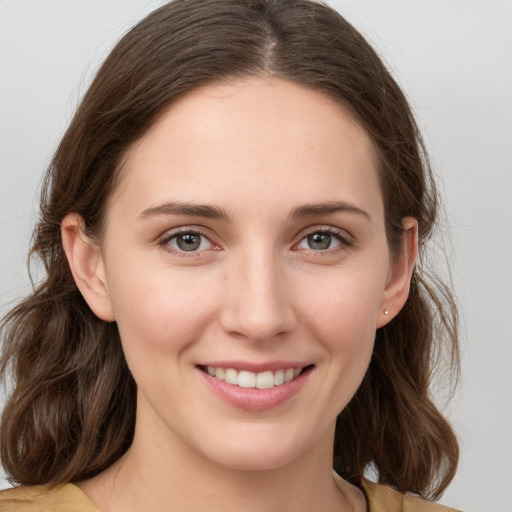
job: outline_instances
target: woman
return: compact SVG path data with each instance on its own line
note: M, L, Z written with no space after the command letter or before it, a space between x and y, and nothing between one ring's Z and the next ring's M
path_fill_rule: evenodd
M0 510L195 510L216 509L358 511L438 510L438 506L402 493L438 498L454 475L459 451L452 429L430 400L429 387L435 345L448 342L457 359L456 312L448 289L427 279L422 251L436 223L437 197L420 136L403 94L369 45L340 15L319 3L299 0L179 0L163 6L133 28L111 52L88 91L58 148L46 178L33 250L46 263L47 279L4 320L3 372L12 368L16 383L2 418L2 461L13 482L24 486L2 493ZM363 479L370 466L377 472L380 486Z

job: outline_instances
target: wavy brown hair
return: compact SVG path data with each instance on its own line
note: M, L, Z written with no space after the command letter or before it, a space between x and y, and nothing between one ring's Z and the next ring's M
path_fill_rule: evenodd
M136 386L125 361L116 324L102 321L91 312L74 283L61 243L61 221L71 211L82 215L87 235L100 240L106 207L127 149L144 135L164 109L182 94L211 82L245 76L274 76L325 93L346 107L372 138L380 160L380 177L384 198L387 236L391 250L397 249L403 233L402 219L410 215L419 221L420 257L414 271L409 299L397 317L377 332L373 358L359 391L337 419L333 467L341 476L357 484L370 464L377 470L379 481L423 496L438 497L454 475L458 457L458 445L452 429L432 401L429 388L438 346L448 346L455 369L457 362L457 311L448 288L428 274L424 250L437 222L438 198L424 146L406 98L371 46L341 15L323 4L307 0L176 0L154 11L119 41L96 75L61 142L43 181L40 219L35 230L30 256L41 259L47 272L32 294L6 315L2 327L3 349L1 374L13 376L13 390L3 412L1 427L1 456L4 467L13 482L35 484L75 481L96 475L117 460L131 444L135 420Z

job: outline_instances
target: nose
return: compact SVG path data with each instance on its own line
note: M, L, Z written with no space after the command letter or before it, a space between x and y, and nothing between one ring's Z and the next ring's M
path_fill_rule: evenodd
M298 321L291 300L292 295L290 285L287 281L286 273L273 254L266 254L261 251L257 254L241 255L233 261L228 274L226 294L224 298L223 306L220 316L223 329L231 335L237 336L255 342L265 342L292 331Z

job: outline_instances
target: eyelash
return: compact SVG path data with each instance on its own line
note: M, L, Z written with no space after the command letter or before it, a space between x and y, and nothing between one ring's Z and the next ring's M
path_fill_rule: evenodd
M307 231L293 247L296 247L310 236L315 234L328 235L336 239L340 244L333 248L328 248L323 250L307 249L303 249L314 254L319 257L330 254L334 254L347 248L355 244L352 237L345 232L331 227L316 227ZM211 244L218 249L218 246L210 239L210 235L196 228L183 228L171 233L167 233L158 241L158 245L177 256L187 258L199 256L208 249L188 251L172 248L169 244L171 241L181 235L190 235L203 237Z
M211 240L210 235L197 228L183 228L171 233L167 233L158 241L158 245L174 255L185 258L197 257L206 250L194 251L187 251L173 248L169 244L173 239L177 239L181 235L190 235L203 237L211 244L215 247L219 247ZM217 248L212 250L218 250Z
M345 232L331 227L313 227L308 230L298 243L293 246L296 247L310 236L315 234L328 235L336 239L339 243L339 245L333 248L328 248L323 250L305 249L318 257L335 254L348 248L354 245L354 241L352 237Z

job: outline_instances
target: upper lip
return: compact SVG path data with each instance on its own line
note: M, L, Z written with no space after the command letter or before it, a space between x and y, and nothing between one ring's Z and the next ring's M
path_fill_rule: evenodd
M227 361L223 361L213 361L203 362L197 365L200 366L207 367L224 368L226 369L231 368L240 371L242 370L256 373L260 373L266 371L276 371L276 370L293 368L294 369L303 368L312 364L307 362L287 361L283 360L258 363L246 361Z

